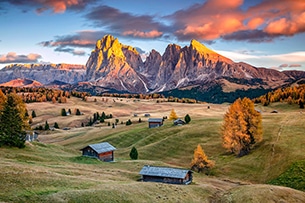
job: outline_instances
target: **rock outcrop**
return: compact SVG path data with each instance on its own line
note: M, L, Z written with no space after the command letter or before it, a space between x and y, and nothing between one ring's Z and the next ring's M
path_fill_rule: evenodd
M55 81L60 81L64 83L75 84L81 81L85 81L85 66L81 65L65 64L12 64L7 66L0 70L0 83L4 83L18 78L34 80L46 85Z

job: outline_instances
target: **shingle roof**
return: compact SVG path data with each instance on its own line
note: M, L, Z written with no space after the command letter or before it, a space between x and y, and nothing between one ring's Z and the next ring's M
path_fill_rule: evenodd
M148 122L163 122L163 119L161 118L150 118L149 117Z
M100 154L101 153L112 151L116 150L116 148L112 146L112 145L107 142L101 142L103 143L91 144L88 146L90 147L95 151Z
M162 177L179 178L185 178L185 177L190 170L184 169L175 168L165 167L160 167L145 165L141 170L139 174L141 175L145 175Z

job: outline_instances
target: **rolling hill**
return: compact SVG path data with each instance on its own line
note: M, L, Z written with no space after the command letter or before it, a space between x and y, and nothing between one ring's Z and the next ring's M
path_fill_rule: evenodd
M300 112L298 106L281 103L274 103L267 107L259 105L255 107L262 112L263 120L264 140L247 156L239 158L229 154L221 147L221 138L219 131L223 116L227 109L228 104L192 104L156 102L156 100L116 99L109 98L107 102L100 97L96 97L97 101L91 100L85 101L75 98L69 99L67 103L63 104L40 103L40 105L33 103L27 105L28 111L35 110L37 116L33 121L33 126L42 124L47 120L50 125L57 121L61 129L57 130L39 133L39 142L28 143L25 149L7 148L0 148L0 178L3 182L0 186L0 201L9 202L139 202L265 202L305 202L305 188L297 190L281 186L266 184L277 178L291 167L294 163L304 160L304 138L305 114ZM194 180L191 185L185 186L141 182L138 173L144 164L188 168L197 144L201 145L208 157L216 162L216 166L209 175L194 173ZM94 143L108 141L118 149L115 153L115 162L105 163L89 158L81 157L80 149L88 144ZM143 113L150 113L152 117L168 116L172 108L176 110L178 116L183 118L187 112L193 120L187 125L181 126L173 126L171 121L166 120L165 125L159 128L149 129ZM94 127L74 128L67 131L61 128L67 126L77 126L81 119L88 119L94 112L103 112L113 114L114 118ZM66 117L60 117L61 108L78 108L85 114L79 117L74 115ZM115 117L121 121L132 119L133 123L130 127L119 123L115 129L108 127L107 122L114 122ZM139 160L130 160L129 155L130 150L134 145L139 153ZM279 112L276 114L270 112L275 109ZM137 123L140 117L143 122ZM136 112L139 117L133 117Z

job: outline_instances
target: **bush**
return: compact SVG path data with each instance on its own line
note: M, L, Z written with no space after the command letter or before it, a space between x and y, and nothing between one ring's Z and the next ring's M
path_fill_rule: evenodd
M191 119L189 115L187 114L184 119L187 124L191 121Z

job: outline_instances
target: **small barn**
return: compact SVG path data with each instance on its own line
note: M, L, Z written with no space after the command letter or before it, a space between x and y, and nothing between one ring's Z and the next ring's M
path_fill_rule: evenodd
M164 122L163 118L149 118L148 121L149 128L153 128L162 126L163 124L163 120Z
M81 149L83 157L84 156L93 157L93 158L97 158L102 161L109 162L114 160L114 151L117 149L107 142L101 142L103 143L91 144Z
M148 181L151 182L158 182L174 184L190 184L192 181L192 172L191 170L175 168L167 167L160 167L145 165L141 170L139 174L142 176L142 180L146 182Z
M184 125L187 123L181 119L177 119L175 120L174 121L174 125Z

